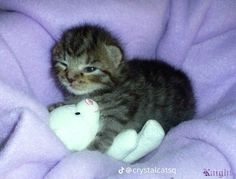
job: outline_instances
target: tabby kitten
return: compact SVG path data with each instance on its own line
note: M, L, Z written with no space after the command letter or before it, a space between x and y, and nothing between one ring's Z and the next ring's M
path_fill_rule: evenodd
M94 141L89 145L88 149L104 152L109 148L112 143L115 136L123 130L129 128L135 129L138 133L148 119L155 119L160 123L166 132L172 127L177 125L181 122L192 118L195 111L195 102L192 88L189 80L185 74L162 61L156 60L148 60L134 59L130 61L125 61L125 56L118 40L102 27L90 25L85 25L67 30L53 48L53 54L52 52L54 66L53 70L56 75L58 80L67 91L71 93L70 99L63 102L66 104L75 103L84 98L90 97L97 102L100 108L100 129Z

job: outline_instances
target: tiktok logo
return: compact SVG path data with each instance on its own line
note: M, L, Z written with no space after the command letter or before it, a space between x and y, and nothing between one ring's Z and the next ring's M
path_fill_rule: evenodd
M125 168L122 166L118 171L119 174L123 174Z

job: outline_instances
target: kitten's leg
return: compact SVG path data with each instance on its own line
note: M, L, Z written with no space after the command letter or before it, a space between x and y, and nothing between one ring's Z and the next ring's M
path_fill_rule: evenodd
M97 150L103 153L107 151L107 150L112 144L114 139L124 128L123 124L115 119L109 118L111 119L107 119L102 128L97 134L95 138L87 148L89 150ZM110 121L108 122L107 120L108 120Z
M47 107L48 111L50 112L56 108L67 104L63 103L65 102L58 102L60 103L53 104Z
M67 105L76 104L81 101L81 100L85 98L84 96L67 96L65 99L65 101L50 105L49 107L48 105L48 111L50 112L56 108L62 106Z
M96 96L92 96L92 99L98 103L100 111L100 119L101 128L92 142L88 147L89 150L97 150L104 153L112 144L114 139L119 133L125 129L126 129L127 125L132 117L129 110L128 105L128 98L130 101L130 97L126 98L123 94L122 98L118 93L108 93L106 94ZM113 99L113 102L111 102L111 99Z

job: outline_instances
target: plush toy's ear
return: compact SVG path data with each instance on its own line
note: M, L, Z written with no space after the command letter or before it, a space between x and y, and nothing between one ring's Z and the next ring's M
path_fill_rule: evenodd
M85 103L90 106L93 105L94 105L94 101L90 99L85 99Z
M118 67L122 60L123 56L121 50L120 51L119 47L111 45L105 45L105 48L109 57L111 57L109 58L113 60L112 61L116 68L117 67Z
M85 99L78 103L76 107L77 107L78 112L83 113L85 115L92 115L92 112L96 112L95 113L99 112L98 104L94 101L91 99L87 99L89 98Z

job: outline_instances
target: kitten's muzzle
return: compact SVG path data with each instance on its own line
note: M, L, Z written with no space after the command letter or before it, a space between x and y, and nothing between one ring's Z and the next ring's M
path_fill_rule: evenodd
M68 82L73 83L77 81L77 80L82 81L80 79L83 75L83 73L78 74L76 73L70 72L66 72L66 77L68 81Z
M84 83L83 81L79 80L80 81L74 80L76 81L72 81L70 84L71 87L75 87L80 85Z

